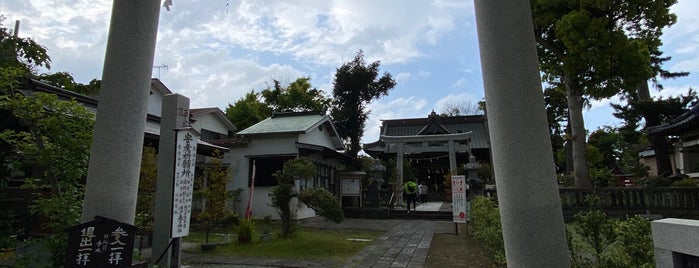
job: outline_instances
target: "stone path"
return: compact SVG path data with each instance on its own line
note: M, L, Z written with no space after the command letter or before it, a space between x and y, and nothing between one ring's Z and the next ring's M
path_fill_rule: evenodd
M183 257L187 265L182 267L238 267L243 268L266 267L334 267L358 268L371 267L403 267L416 268L424 266L432 241L435 232L440 233L452 233L454 224L449 221L437 221L413 219L409 220L385 219L360 219L348 218L338 224L320 217L299 220L300 225L309 227L327 229L342 229L380 231L385 233L372 243L359 252L345 263L333 260L272 259L264 258L193 255L188 254ZM418 205L417 211L450 211L449 203L435 202L427 202Z
M412 221L405 220L387 232L376 241L365 248L345 263L343 267L423 267L431 244L435 229L435 221L410 220Z

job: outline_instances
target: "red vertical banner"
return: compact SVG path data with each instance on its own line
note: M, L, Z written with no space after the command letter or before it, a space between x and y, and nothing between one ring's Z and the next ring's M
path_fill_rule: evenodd
M465 181L465 176L460 175L458 176L452 176L451 183L452 194L452 198L453 222L458 223L466 223L468 220L466 196L467 185Z
M250 219L252 215L252 205L254 193L255 177L256 169L255 162L253 159L252 176L251 175L250 191L249 198L245 214L245 219Z

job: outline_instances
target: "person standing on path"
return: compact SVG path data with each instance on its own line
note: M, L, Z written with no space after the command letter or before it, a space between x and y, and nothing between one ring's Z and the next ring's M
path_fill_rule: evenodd
M416 210L416 202L418 186L415 181L414 179L408 181L403 185L403 189L405 193L405 195L407 199L407 212L410 213L410 205L412 201L413 206L413 210Z
M427 199L428 187L423 180L419 185L418 188L419 200L417 200L421 203L423 203L427 202Z

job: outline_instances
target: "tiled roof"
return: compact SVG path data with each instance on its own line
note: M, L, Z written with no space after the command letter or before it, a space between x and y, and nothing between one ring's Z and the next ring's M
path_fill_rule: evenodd
M699 102L698 102L686 112L672 119L669 123L651 127L647 129L649 135L667 135L676 134L692 130L695 130L699 128Z
M443 128L454 134L459 133L472 132L471 139L471 148L490 148L488 135L485 117L480 115L475 116L464 116L442 117L435 118ZM419 135L422 130L430 123L430 117L426 118L398 119L386 120L382 120L381 135L390 136L408 136Z
M190 109L191 115L196 116L200 114L212 114L220 120L229 130L229 131L233 131L237 129L236 128L233 124L226 116L218 107L211 107L207 108L198 108Z
M274 133L300 133L305 132L322 121L329 120L329 116L316 113L291 113L287 114L276 114L235 134L240 135L271 134Z

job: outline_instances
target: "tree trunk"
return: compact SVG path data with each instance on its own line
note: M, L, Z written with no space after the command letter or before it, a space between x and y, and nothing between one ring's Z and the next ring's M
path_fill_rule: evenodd
M565 133L568 137L565 142L564 146L565 154L565 173L569 175L572 175L574 171L573 155L572 150L572 140L569 138L572 137L570 120L568 120L568 121Z
M651 143L654 150L657 171L657 175L666 177L673 174L672 165L666 137L662 135L656 136L650 136L649 134L648 138ZM660 119L656 110L654 109L641 109L641 113L646 122L645 128L660 125ZM649 89L647 82L643 82L636 87L638 100L639 103L652 103L653 101L650 96ZM653 106L647 105L641 105L647 108Z
M584 119L582 113L583 106L582 89L566 76L564 78L566 89L568 107L571 137L570 140L572 144L574 187L593 187L588 175L588 168L585 155L586 149L586 136L584 124Z

